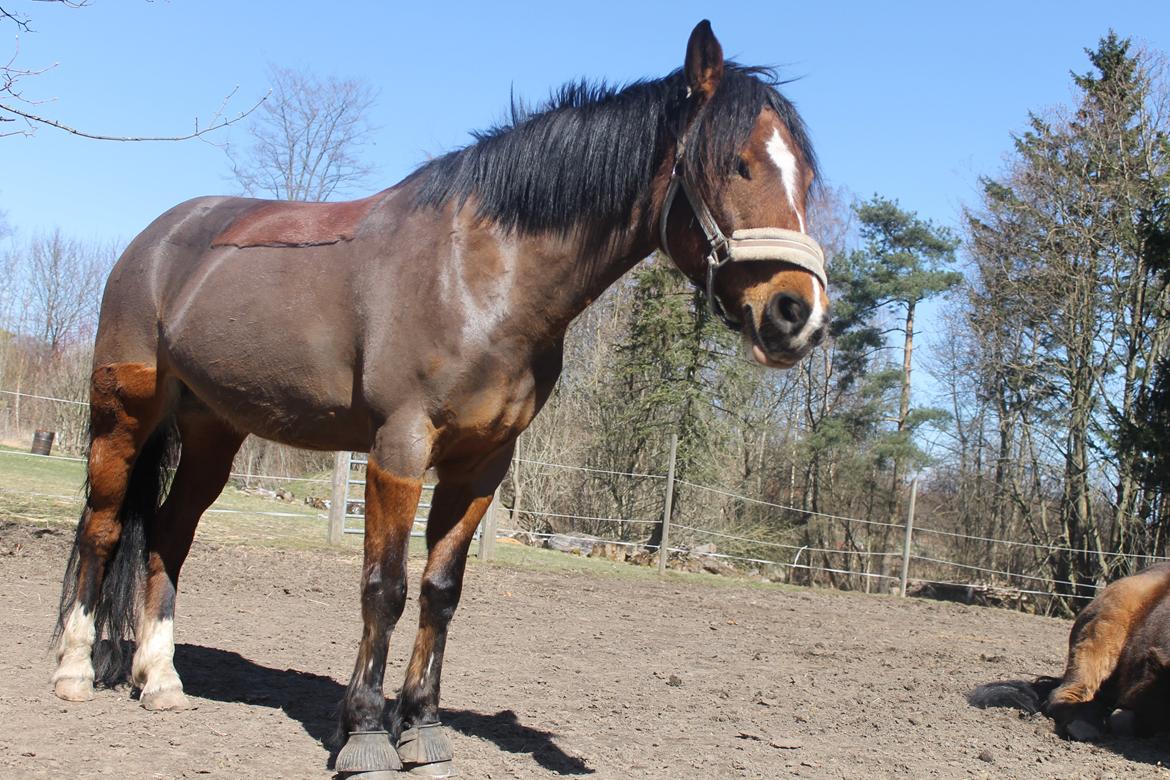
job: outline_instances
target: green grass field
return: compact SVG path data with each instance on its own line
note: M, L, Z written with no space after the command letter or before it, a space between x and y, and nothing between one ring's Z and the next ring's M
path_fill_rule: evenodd
M247 494L234 484L229 485L201 520L197 539L206 542L259 545L277 548L339 550L326 542L327 524L324 511L314 509L299 501L293 503ZM77 521L83 502L84 465L81 461L42 457L9 447L0 447L0 521L55 525L72 527ZM496 563L540 570L641 578L658 576L654 568L565 554L556 551L506 543L502 539L496 546ZM750 584L772 588L789 587L738 578L670 571L667 577L702 581L712 584ZM346 534L340 549L356 551L361 549L362 535ZM412 541L412 555L419 556L425 547L423 540L417 538ZM314 485L311 491L319 495L326 494L329 485Z

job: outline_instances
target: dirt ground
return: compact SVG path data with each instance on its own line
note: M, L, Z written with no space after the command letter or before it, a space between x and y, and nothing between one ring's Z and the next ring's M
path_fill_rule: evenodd
M893 777L1090 778L1169 777L1165 741L1109 740L1096 745L1063 742L1044 718L968 708L962 695L980 681L1060 671L1068 622L944 603L734 583L712 577L597 574L473 562L449 642L443 689L444 713L463 778L632 777L693 778L876 778ZM53 698L48 682L52 667L48 643L69 530L0 522L0 778L71 778L326 778L333 713L357 651L359 556L353 549L310 551L198 542L184 574L179 603L177 666L197 707L184 713L146 713L125 689L100 691L92 703L68 704ZM411 603L392 648L395 686L400 678L417 613Z

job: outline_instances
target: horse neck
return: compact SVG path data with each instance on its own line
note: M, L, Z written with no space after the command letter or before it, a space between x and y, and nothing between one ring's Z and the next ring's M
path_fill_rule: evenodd
M538 312L542 330L551 338L560 338L573 320L620 278L656 248L652 230L638 226L643 220L635 218L632 226L611 237L610 241L599 246L597 241L575 234L562 238L539 237L520 240L518 269L522 276L515 288L519 293L520 311Z

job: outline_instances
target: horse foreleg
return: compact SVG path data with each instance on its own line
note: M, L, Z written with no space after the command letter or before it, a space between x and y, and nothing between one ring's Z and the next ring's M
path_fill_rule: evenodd
M55 695L65 700L80 701L92 699L95 676L94 645L104 626L110 633L109 646L102 648L102 673L112 681L122 670L120 645L122 621L133 613L135 592L102 594L107 568L122 541L122 513L140 453L162 417L163 398L157 387L157 373L154 368L133 363L98 367L91 377L91 435L88 457L88 493L63 586L58 629L57 667L52 677ZM156 501L148 474L135 487L145 495L133 497L141 504ZM157 463L143 463L142 469L156 469ZM102 603L102 599L117 599L120 603ZM137 562L127 559L126 566L135 566ZM161 457L161 453L153 453L149 460Z
M383 727L384 705L383 680L390 636L403 610L406 597L406 565L410 535L422 486L421 479L397 476L381 468L372 454L367 467L365 498L365 535L361 601L363 630L355 667L342 703L340 726L347 739L335 762L337 772L369 772L395 770L402 767Z
M179 418L182 453L170 492L148 534L147 543L148 553L144 603L136 633L136 649L131 669L133 683L140 689L140 702L147 710L180 710L189 706L180 678L173 665L174 647L173 626L178 576L191 546L201 514L214 502L228 480L233 458L244 437L224 423L207 417L195 420Z
M452 748L439 723L440 682L448 627L460 600L469 546L478 525L491 504L492 494L507 468L509 456L500 458L485 474L472 481L441 479L435 490L427 525L428 560L422 578L419 597L420 615L418 632L402 689L397 699L392 729L397 739L399 757L417 774L443 778L451 774Z

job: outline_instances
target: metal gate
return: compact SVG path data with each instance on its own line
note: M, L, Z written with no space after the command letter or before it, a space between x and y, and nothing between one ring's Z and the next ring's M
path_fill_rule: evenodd
M368 458L368 454L349 452L346 458L345 508L342 530L348 534L364 534L364 522L366 471ZM422 495L417 508L411 535L415 537L425 537L425 533L427 514L430 508L434 485L424 483Z

